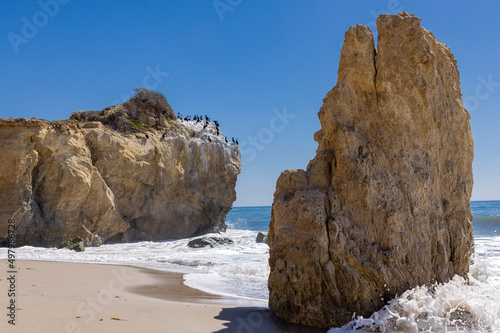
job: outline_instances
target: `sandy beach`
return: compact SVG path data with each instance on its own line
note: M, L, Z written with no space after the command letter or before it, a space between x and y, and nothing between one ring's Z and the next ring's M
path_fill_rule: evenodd
M208 294L185 286L182 282L182 274L156 271L136 267L96 264L16 260L15 289L16 297L15 326L9 323L9 294L10 283L6 260L1 260L3 274L0 278L0 290L4 313L0 322L0 332L74 333L83 332L213 332L320 332L327 331L284 323L274 317L263 302L229 298Z

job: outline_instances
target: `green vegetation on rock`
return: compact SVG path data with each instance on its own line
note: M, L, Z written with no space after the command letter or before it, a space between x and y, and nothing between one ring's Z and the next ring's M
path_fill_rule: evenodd
M78 120L74 119L67 119L63 120L55 120L52 122L59 123L75 122L78 122Z
M58 248L60 249L62 248L66 248L70 250L73 250L77 252L83 252L84 250L84 241L83 239L79 237L74 237L76 238L66 240L61 242Z
M133 127L136 129L140 130L148 128L148 125L145 124L135 120L129 119L125 120Z

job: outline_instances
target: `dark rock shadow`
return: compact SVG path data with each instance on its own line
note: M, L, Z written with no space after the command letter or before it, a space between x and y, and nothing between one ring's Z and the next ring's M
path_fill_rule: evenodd
M283 321L276 317L272 311L267 308L251 307L237 307L235 308L226 308L221 311L219 315L214 318L216 319L229 322L222 324L227 327L214 333L277 333L283 332L292 333L325 333L329 330L302 325L291 324Z

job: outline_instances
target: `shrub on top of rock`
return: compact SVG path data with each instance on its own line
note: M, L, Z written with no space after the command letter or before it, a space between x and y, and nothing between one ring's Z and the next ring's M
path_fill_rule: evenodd
M155 128L164 128L169 126L167 122L176 120L176 117L165 96L158 92L148 90L144 88L134 88L136 94L129 100L121 105L117 105L111 106L100 111L80 111L74 112L71 116L69 120L87 122L97 121L115 130L122 132L134 132L141 131L148 127Z
M135 88L134 90L136 93L131 99L124 104L124 106L129 108L138 110L151 112L157 115L162 115L171 120L176 119L175 115L172 109L164 95L160 93L155 91L151 91L144 88Z

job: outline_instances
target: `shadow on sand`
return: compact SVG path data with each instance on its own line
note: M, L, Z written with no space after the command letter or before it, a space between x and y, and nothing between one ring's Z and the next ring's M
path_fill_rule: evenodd
M269 333L277 333L281 332L294 333L326 333L328 329L324 329L301 325L291 324L283 321L276 317L272 311L267 308L249 307L238 307L234 308L224 308L215 319L229 322L223 324L226 328L218 331L215 333Z

